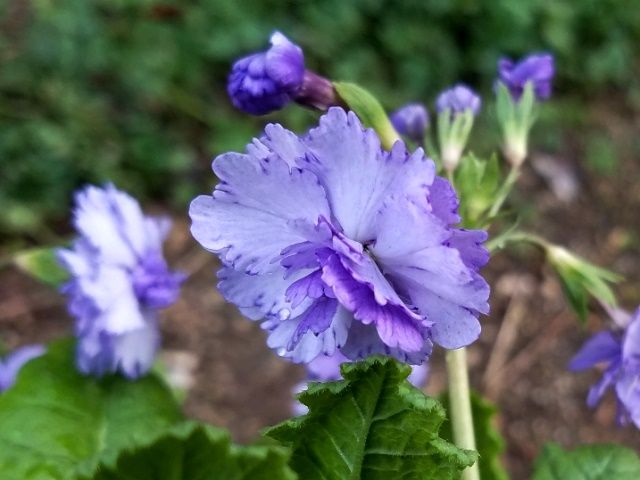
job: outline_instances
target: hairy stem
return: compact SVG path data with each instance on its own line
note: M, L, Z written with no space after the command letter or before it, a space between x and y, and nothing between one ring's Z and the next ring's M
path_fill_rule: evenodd
M453 350L448 350L446 354L446 359L448 375L449 403L454 442L459 448L470 450L476 450L475 438L470 398L470 393L467 366L466 349L464 348ZM473 465L467 468L463 473L461 479L464 480L479 480L480 478L477 460Z

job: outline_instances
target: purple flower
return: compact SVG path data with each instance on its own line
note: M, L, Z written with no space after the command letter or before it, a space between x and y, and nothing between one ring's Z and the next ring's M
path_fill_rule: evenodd
M234 106L241 110L254 115L262 115L280 109L292 100L302 87L305 72L304 63L304 56L300 47L289 41L281 32L275 32L271 37L271 46L266 52L256 53L242 58L233 65L231 73L229 77L227 90Z
M71 249L59 249L57 258L73 277L62 289L69 297L69 311L76 318L77 350L77 364L80 371L98 376L119 371L128 378L136 378L146 373L152 365L159 343L157 320L157 310L168 306L176 301L184 276L170 271L163 257L162 244L170 228L169 219L144 216L136 200L109 184L104 188L90 186L77 193L75 198L74 225L79 235Z
M46 349L41 345L29 345L18 348L12 352L3 359L0 359L0 392L6 391L8 389L15 383L17 376L21 368L29 361L44 354Z
M427 110L425 106L419 103L412 103L404 106L392 113L390 117L392 123L397 132L408 137L418 143L422 142L429 124L429 118Z
M351 361L338 351L332 356L321 355L305 365L307 373L307 377L306 381L296 384L293 389L293 393L296 394L306 390L309 382L324 382L340 380L342 378L340 370L340 364ZM413 366L412 371L407 380L417 388L421 388L426 382L429 371L428 363ZM307 407L296 400L293 404L293 411L295 415L302 415L307 413Z
M618 420L620 424L634 423L636 427L640 429L640 307L633 316L629 317L628 323L622 333L615 331L605 331L597 333L588 340L570 362L569 369L573 371L581 371L592 367L602 363L605 367L601 380L591 387L586 403L591 407L595 407L609 388L613 387L618 401Z
M553 77L555 73L554 60L553 55L546 53L529 55L519 62L515 64L512 60L505 58L500 59L498 63L498 71L499 81L507 86L513 98L518 100L523 92L527 82L532 82L535 95L538 100L543 100L549 98L551 94L551 85Z
M481 99L474 91L465 85L459 84L442 92L438 97L436 103L436 108L439 113L449 109L453 115L463 113L470 110L474 116L479 113L481 106Z
M249 318L262 321L263 328L269 332L268 345L282 355L298 362L309 362L321 354L334 355L337 349L351 360L382 352L413 364L421 364L430 353L433 340L446 348L457 348L473 342L481 332L477 316L488 311L489 287L477 270L488 261L488 254L482 243L488 238L485 232L452 227L459 222L457 196L448 181L435 175L435 164L419 149L410 155L402 142L397 142L389 153L383 150L375 131L364 128L355 114L335 107L320 119L320 125L301 138L277 125L267 125L264 136L247 146L247 154L227 153L214 159L213 169L220 182L212 195L200 196L191 203L192 234L206 249L218 254L224 265L219 274L219 290Z

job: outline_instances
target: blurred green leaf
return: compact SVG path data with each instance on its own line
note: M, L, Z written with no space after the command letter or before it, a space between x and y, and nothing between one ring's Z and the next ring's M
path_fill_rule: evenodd
M471 393L471 402L475 437L478 450L478 466L482 480L508 480L509 478L500 458L505 449L505 442L502 436L494 424L497 411L495 406L475 392ZM452 426L448 417L441 427L441 435L445 440L453 441ZM441 398L445 410L449 410L448 397L445 393Z
M588 445L579 447L572 451L565 451L559 445L551 443L545 446L541 454L536 461L532 480L637 480L640 476L640 459L634 451L628 448L617 445Z
M483 227L483 218L494 203L500 187L501 175L498 161L495 155L487 161L481 159L472 154L466 154L455 172L455 184L460 200L459 212L463 220L463 226L467 228L478 228Z
M38 248L17 253L13 257L14 264L21 270L38 280L54 287L58 287L67 280L69 276L67 271L61 267L56 258L54 248Z
M74 342L67 340L51 344L46 354L28 363L19 373L16 384L0 396L0 471L4 480L45 479L68 480L78 473L89 475L100 461L111 464L122 450L145 444L169 427L182 420L182 415L168 387L152 374L134 382L115 376L99 380L78 373L74 363Z
M313 383L299 396L299 400L310 408L307 415L291 419L266 431L266 435L292 447L291 465L302 480L340 480L365 478L369 480L379 480L392 478L457 479L462 469L472 464L476 458L475 452L461 450L442 439L438 432L445 417L444 410L436 400L428 397L405 381L411 368L388 357L375 356L359 362L342 364L341 370L344 380L330 383Z
M228 432L214 427L188 422L171 429L149 444L121 452L114 466L100 466L96 474L78 480L154 480L171 478L189 480L296 480L296 476L287 465L289 453L285 448L274 446L239 446L231 444Z

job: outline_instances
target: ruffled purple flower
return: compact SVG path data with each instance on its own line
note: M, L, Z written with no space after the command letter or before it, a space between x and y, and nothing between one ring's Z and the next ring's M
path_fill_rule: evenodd
M595 407L610 388L614 389L618 403L618 421L622 426L631 422L640 429L640 307L634 314L628 317L627 324L622 332L616 331L605 331L597 333L588 340L570 362L569 369L573 371L582 371L602 363L605 369L599 382L592 386L587 397L587 403L591 408ZM620 315L618 320L624 317Z
M228 93L234 105L239 109L254 115L262 115L280 109L293 100L302 87L305 72L303 51L300 47L289 41L281 32L275 32L271 37L271 47L265 52L256 53L242 58L233 65L228 81Z
M76 362L81 372L98 376L118 372L132 379L142 376L151 368L159 343L157 311L176 302L184 275L170 271L163 256L162 244L169 231L170 223L169 219L144 216L137 201L111 184L103 188L90 186L77 193L75 198L74 225L79 235L71 249L58 249L58 259L73 277L63 288L69 299L68 309L76 320L76 333L78 340Z
M29 345L18 348L12 352L3 359L0 359L0 393L5 391L11 387L15 382L18 374L20 370L27 362L44 354L46 349L41 345Z
M224 266L219 272L219 290L249 318L260 321L269 335L267 344L281 355L298 362L309 362L322 354L332 356L338 350L351 360L377 353L390 355L412 364L422 364L431 352L432 340L446 348L458 348L472 343L480 334L479 314L488 312L489 287L478 271L488 260L488 253L482 244L487 238L486 232L453 227L459 222L457 196L448 181L435 175L435 164L419 149L410 154L400 141L389 151L384 151L374 130L365 129L354 113L331 107L318 126L302 138L278 125L267 125L264 136L247 146L247 154L227 153L215 158L212 169L220 180L212 195L200 196L191 203L192 235L208 250L218 254Z
M500 59L498 63L498 81L507 86L513 98L517 101L521 96L527 83L532 82L535 95L538 100L544 100L550 98L552 87L552 80L555 73L554 58L551 54L545 53L529 55L517 63L507 58Z
M459 84L442 92L438 97L436 103L436 108L439 114L445 110L449 110L453 116L463 113L470 110L475 117L479 112L482 104L480 97L470 88L464 85Z
M306 390L309 382L321 382L336 381L342 379L340 369L340 365L351 361L338 351L335 355L329 356L322 355L305 365L307 373L307 377L306 381L296 384L293 389L294 395ZM418 388L423 387L427 380L429 372L429 365L426 363L421 365L416 365L412 367L412 371L407 380L413 385ZM292 408L295 415L302 415L307 413L307 407L296 400L293 403Z
M402 107L391 114L390 119L395 129L402 135L406 135L412 140L418 143L422 142L429 124L429 117L427 109L423 104L417 103L411 103Z

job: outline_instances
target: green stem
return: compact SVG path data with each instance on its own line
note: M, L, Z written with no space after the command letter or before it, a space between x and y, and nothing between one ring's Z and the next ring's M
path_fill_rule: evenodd
M520 172L519 167L512 166L509 172L496 197L496 200L492 206L490 210L488 215L489 219L495 217L506 200L517 180Z
M467 368L466 349L464 348L453 350L448 350L446 354L446 359L448 375L448 381L450 412L454 442L459 448L476 451L476 449L473 419L471 407L469 381ZM461 480L480 480L479 469L476 461L473 465L467 468L462 474Z

